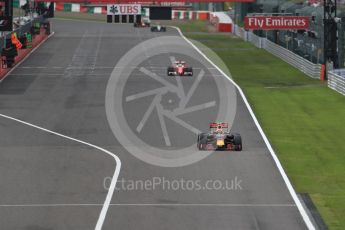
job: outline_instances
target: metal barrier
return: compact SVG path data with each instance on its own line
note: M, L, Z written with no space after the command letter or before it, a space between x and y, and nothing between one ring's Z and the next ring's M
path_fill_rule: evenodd
M234 28L233 33L237 36L241 38L246 41L247 41L247 31L246 31L242 28L236 25L234 25Z
M292 52L270 41L266 39L264 49L265 49L269 52L285 61L291 65L298 69L310 77L319 79L320 78L321 66L320 64L315 64Z
M315 64L305 59L297 54L274 43L265 38L256 35L250 31L246 31L242 28L234 24L234 29L233 33L237 36L241 38L245 41L249 41L257 47L259 48L263 48L272 54L280 58L301 71L307 75L313 78L320 78L321 66L320 64Z
M328 87L344 95L345 95L345 69L338 69L334 70L328 71Z
M251 32L249 32L247 38L248 36L248 41L255 45L256 47L260 48L264 48L266 44L265 43L265 38L260 37Z

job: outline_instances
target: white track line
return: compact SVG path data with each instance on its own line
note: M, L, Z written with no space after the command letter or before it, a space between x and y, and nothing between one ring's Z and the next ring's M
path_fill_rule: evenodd
M101 230L105 220L106 215L110 205L116 186L121 167L121 162L117 155L105 149L87 142L76 139L56 132L49 130L27 122L2 114L0 114L0 118L1 117L15 121L20 123L40 130L67 139L86 145L101 151L105 153L114 158L116 163L116 167L114 172L110 186L104 203L95 227L95 230ZM11 69L4 77L0 82L0 83L8 76L23 62L36 50L47 40L55 34L53 31L48 37L43 40L40 44L30 51L30 53L26 56Z
M177 27L172 26L172 28L175 28L183 39L188 43L202 56L220 72L227 79L236 87L240 94L248 110L264 141L267 147L270 152L273 159L291 195L305 223L310 230L316 230L310 219L306 211L300 201L291 183L280 162L267 137L264 132L255 115L245 95L240 87L226 74L214 63L196 46L188 39L184 36L180 29Z
M104 202L98 219L94 230L101 230L105 220L106 215L110 205L119 175L121 167L121 161L118 156L111 152L105 149L87 142L74 138L55 132L41 127L21 120L13 117L2 114L0 114L0 118L1 117L12 120L20 123L40 130L51 134L83 144L91 147L101 151L105 153L114 158L116 163L116 167L112 179L106 198ZM0 82L0 83L8 76L18 67L35 51L46 41L56 33L53 32L33 49L19 62L8 72Z
M120 171L121 167L121 162L119 158L113 153L105 149L95 145L64 135L44 128L35 125L15 118L2 114L0 114L0 118L1 117L15 121L20 123L40 130L57 136L77 142L91 147L101 151L107 154L115 159L116 165L116 166L112 179L106 198L104 204L99 206L103 206L99 216L97 223L95 227L95 230L101 230L108 210L116 187L116 185ZM0 206L1 207L6 207L4 206Z
M169 206L202 207L296 207L296 204L228 204L206 203L112 203L114 204L110 204L110 206L122 206L126 207L127 206L150 207ZM70 203L72 204L11 204L6 204L0 205L0 208L14 208L18 207L23 208L27 207L28 208L33 208L38 207L36 208L53 207L83 207L102 206L103 204L92 203L76 204Z
M18 66L23 62L35 51L44 43L51 37L56 33L53 32L47 37L39 44L34 48L19 62L14 65L16 66L13 66L11 70L0 80L0 83L8 77L16 68Z

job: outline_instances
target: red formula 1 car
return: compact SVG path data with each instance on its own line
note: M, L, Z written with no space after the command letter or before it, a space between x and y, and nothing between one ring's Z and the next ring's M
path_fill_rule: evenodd
M167 75L170 76L193 76L193 69L192 67L188 67L186 66L186 62L182 61L176 61L174 64L174 66L171 66L167 68Z
M241 151L242 149L242 142L241 135L237 133L230 133L228 123L211 123L210 126L210 131L207 133L202 133L198 135L197 146L199 150L218 150L237 151Z

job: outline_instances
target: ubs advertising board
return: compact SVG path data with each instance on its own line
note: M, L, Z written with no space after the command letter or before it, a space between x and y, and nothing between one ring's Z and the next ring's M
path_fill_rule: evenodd
M301 16L246 16L245 19L245 29L250 30L289 30L287 29L299 30L308 29L309 27L309 17Z
M107 15L137 15L141 14L141 5L139 4L110 4L108 5L107 6Z

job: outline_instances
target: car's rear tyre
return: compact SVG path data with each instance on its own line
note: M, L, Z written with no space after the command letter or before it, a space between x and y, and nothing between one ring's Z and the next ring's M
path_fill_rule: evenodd
M197 147L199 150L203 150L205 149L204 147L206 146L207 142L206 137L205 139L205 134L203 133L199 134L198 135L197 143Z
M188 74L188 76L193 76L193 69L191 67L187 67L186 69L185 67L185 72L189 73Z
M240 135L241 134L234 134L234 139L235 151L242 151L242 139Z
M173 76L174 75L170 73L173 72L174 72L174 68L172 67L168 67L167 72L168 77L169 76Z

